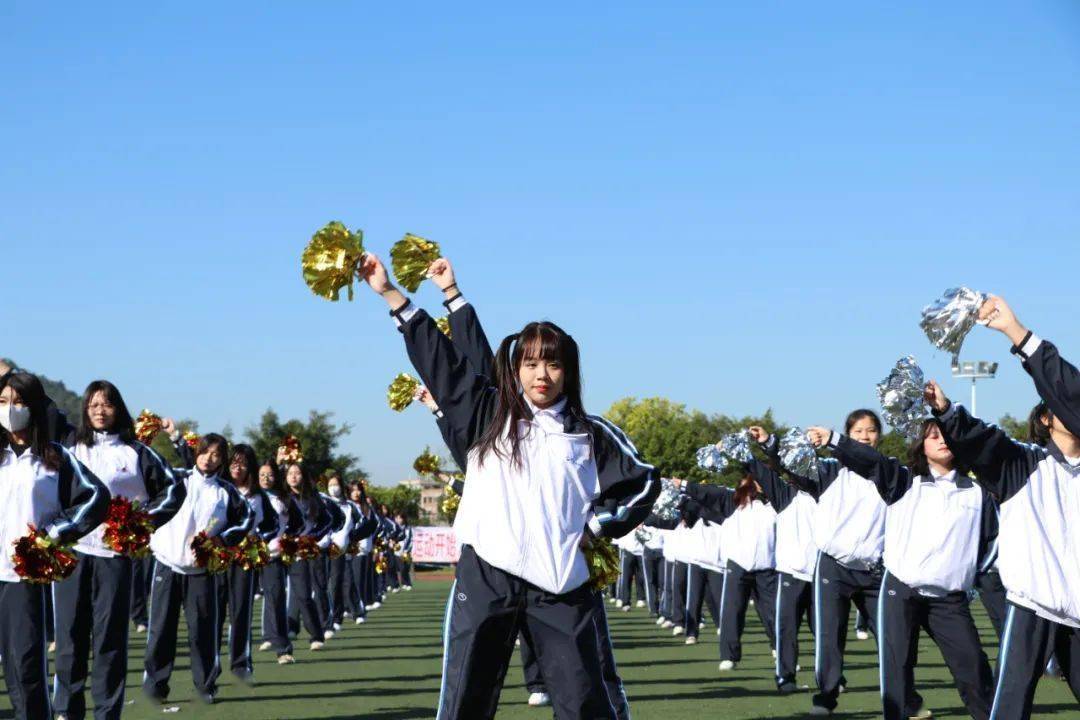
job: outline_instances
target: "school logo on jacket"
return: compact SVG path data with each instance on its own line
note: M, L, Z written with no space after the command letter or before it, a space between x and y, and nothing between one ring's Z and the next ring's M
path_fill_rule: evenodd
M467 600L467 596L464 592L459 592L457 595L457 600L460 602L464 602Z

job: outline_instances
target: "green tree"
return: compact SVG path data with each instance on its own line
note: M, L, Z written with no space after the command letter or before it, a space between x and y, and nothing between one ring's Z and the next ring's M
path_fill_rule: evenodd
M160 433L151 441L150 447L156 451L173 467L181 467L182 465L180 458L173 445L165 433ZM176 425L182 437L185 432L193 432L198 433L198 422L189 418L176 420Z
M1027 422L1007 413L999 419L998 424L1011 438L1025 442L1030 442Z
M246 429L247 440L261 462L276 457L277 450L286 436L292 435L299 440L305 469L314 477L320 480L327 471L332 470L340 477L350 482L366 479L367 475L359 466L357 456L336 452L340 439L351 431L351 425L332 423L333 412L310 411L307 422L295 419L282 422L275 410L267 409L263 414L258 425Z
M392 487L367 485L367 494L372 501L380 506L384 504L388 507L392 517L399 513L405 516L411 524L418 524L420 515L420 489L400 484Z

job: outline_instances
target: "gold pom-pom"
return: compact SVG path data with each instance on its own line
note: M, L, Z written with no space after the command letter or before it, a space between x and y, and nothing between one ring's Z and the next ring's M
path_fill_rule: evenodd
M294 436L288 434L283 440L278 450L282 457L282 462L287 464L302 463L303 457L299 440Z
M347 287L349 301L353 299L353 279L364 256L362 231L350 232L341 222L333 221L316 232L302 254L302 265L304 280L314 294L332 301L338 301L340 289Z
M441 504L441 508L444 516L451 522L455 519L456 513L460 505L461 497L452 487L446 486L444 489Z
M189 447L193 450L197 449L200 442L201 438L198 434L192 431L187 431L183 433L183 439Z
M594 589L600 590L616 581L620 575L620 571L618 554L610 542L605 539L591 537L583 550L590 575L590 581Z
M389 406L392 410L400 412L407 408L414 400L414 395L419 385L419 381L406 373L400 373L389 386L387 394Z
M442 255L438 244L418 236L407 233L402 239L393 245L390 252L394 277L409 292L415 292L426 276L430 265Z
M440 467L440 461L439 457L430 452L430 448L425 448L425 451L414 460L413 468L418 474L425 475L430 475L439 471Z
M144 409L137 418L134 424L135 432L137 440L144 444L149 444L162 428L163 422L161 417L153 413L148 409Z
M449 322L449 316L442 316L444 317L437 318L435 322L439 330L448 338L452 339L452 335Z

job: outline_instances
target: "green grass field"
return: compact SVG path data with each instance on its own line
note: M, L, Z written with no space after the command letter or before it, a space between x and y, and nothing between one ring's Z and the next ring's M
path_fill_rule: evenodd
M441 670L441 625L449 581L420 579L412 592L394 595L361 626L350 624L320 652L309 652L306 641L297 644L296 665L279 667L272 653L256 653L256 688L239 685L226 670L222 678L219 698L213 706L200 705L193 697L184 638L173 677L171 702L166 707L149 703L139 692L145 635L132 635L126 718L137 720L183 716L222 720L321 719L369 718L387 720L434 717ZM762 629L752 611L744 639L744 660L736 670L720 677L714 626L710 623L697 646L687 646L651 622L640 608L625 614L608 605L616 656L636 720L673 720L701 715L768 720L802 717L811 702L808 693L781 699L774 692L771 657ZM854 718L880 717L874 641L856 641L852 633L845 670L851 686L841 700L838 716ZM919 688L937 718L967 717L936 648L924 638L917 675ZM1039 686L1034 718L1079 718L1080 710L1064 683L1045 679ZM516 656L502 694L499 718L549 718L552 711L527 707L519 661ZM805 634L802 650L800 682L812 684L812 640ZM984 641L992 661L996 654L996 639L977 602ZM13 717L5 693L0 701L0 717Z

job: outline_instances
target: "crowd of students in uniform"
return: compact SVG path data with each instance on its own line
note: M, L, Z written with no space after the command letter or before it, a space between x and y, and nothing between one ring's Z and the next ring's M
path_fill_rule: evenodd
M118 388L104 379L90 383L83 395L82 414L76 427L52 403L36 375L13 370L0 378L0 493L3 499L0 546L8 548L32 525L61 544L72 545L77 561L70 576L47 585L28 582L16 572L11 552L0 553L0 651L8 692L17 718L79 720L91 712L100 720L120 718L124 707L130 628L147 637L142 689L151 700L167 702L176 657L180 614L186 619L192 679L199 699L211 704L217 695L224 645L229 669L241 683L254 681L253 648L276 653L279 665L294 664L293 641L304 627L316 652L350 620L359 624L392 593L411 589L412 529L405 517L369 500L362 484L347 484L329 473L323 493L302 463L287 461L285 452L260 461L252 447L211 432L190 445L169 418L162 423L182 464L173 468L161 455L136 438L134 421ZM117 553L105 540L106 515L113 497L127 498L147 511L153 528L147 556L139 559ZM234 563L215 575L197 561L192 541L202 532L230 547L257 535L269 550L269 562L256 570ZM305 559L282 558L282 537L304 537L315 540L319 555ZM54 654L50 684L48 653Z
M1080 536L1071 522L1080 510L1080 373L1049 343L1022 327L1005 301L992 296L979 312L985 323L1007 335L1042 400L1030 414L1031 442L1021 443L947 399L935 382L925 387L931 412L904 462L876 452L882 422L868 409L851 412L842 432L810 427L809 441L830 453L812 473L784 466L775 439L760 427L748 429L761 448L737 488L670 480L678 495L676 516L653 512L662 480L622 430L583 407L579 348L573 337L551 322L531 322L492 348L445 257L431 264L428 275L445 296L449 333L397 289L377 256L367 253L358 274L387 304L440 432L464 475L455 529L461 551L443 619L443 660L437 719L494 717L514 646L521 643L531 690L561 718L629 718L629 702L617 669L602 594L592 581L586 557L594 543L616 539L631 558L639 553L644 602L660 624L697 643L707 606L717 627L721 673L736 667L751 599L776 655L775 681L782 694L797 691L799 625L809 622L815 637L813 715L831 715L845 686L843 659L852 605L866 618L878 644L883 715L890 719L929 716L916 689L917 641L923 631L939 646L965 705L974 718L1027 718L1039 679L1052 656L1080 700ZM43 588L20 581L6 555L0 557L0 646L10 695L19 717L83 717L88 678L98 718L120 716L129 612L141 620L149 593L144 691L153 698L167 699L181 609L187 617L194 683L203 700L214 701L226 613L231 671L249 679L255 590L261 588L263 645L287 664L302 624L317 651L349 615L359 621L397 580L372 573L371 539L408 537L355 488L333 479L323 495L300 463L258 460L251 448L210 433L189 449L171 421L164 424L186 467L174 469L133 436L132 421L116 388L104 382L87 389L81 426L71 433L32 374L14 373L0 380L0 486L5 494L3 540L6 546L31 522L61 542L78 540L79 570L51 588L52 621ZM313 536L323 548L366 542L356 557L269 563L259 575L236 568L211 578L194 563L191 539L204 530L231 544L255 532L278 554L281 534ZM153 566L113 555L98 538L111 492L142 501L151 509ZM992 671L968 606L973 589L988 607L1001 638L996 672ZM56 689L47 691L46 631L56 623ZM633 559L618 587L618 601L629 608Z

